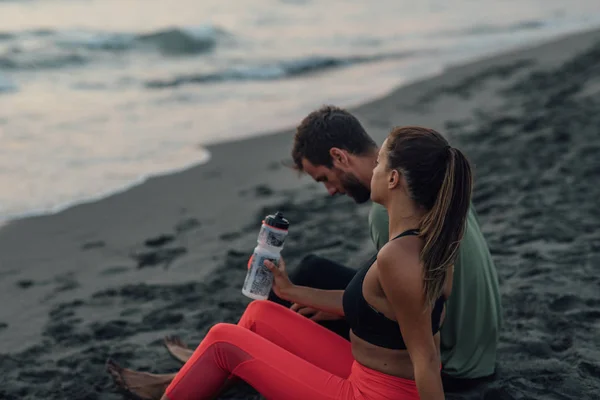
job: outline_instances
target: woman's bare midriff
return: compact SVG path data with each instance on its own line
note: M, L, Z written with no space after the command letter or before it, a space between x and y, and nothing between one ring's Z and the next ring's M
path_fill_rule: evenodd
M399 350L383 348L369 343L355 335L350 330L350 339L352 346L352 352L356 361L368 368L390 375L402 378L414 380L414 369L409 354L407 350ZM439 350L439 333L434 336L436 346Z
M398 377L414 380L414 369L408 351L383 348L372 344L360 338L350 331L350 338L352 345L352 352L356 361L367 367L380 372ZM395 320L393 308L387 299L384 291L379 281L379 272L376 261L371 267L364 278L363 287L363 295L366 301L376 310L380 312L390 319ZM452 279L454 269L452 266L449 271L448 278L445 289L445 293L448 298L451 291ZM433 336L439 356L440 342L440 335L439 332ZM441 321L445 320L445 307L441 317Z

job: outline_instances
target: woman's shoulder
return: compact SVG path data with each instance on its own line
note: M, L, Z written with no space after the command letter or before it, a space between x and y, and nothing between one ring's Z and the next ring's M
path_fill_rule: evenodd
M379 252L377 262L378 278L386 296L394 308L406 308L407 302L418 304L422 300L423 288L423 269L418 249L421 248L417 237L413 237L403 241L394 240L387 243Z
M413 277L421 278L421 266L420 255L421 243L419 238L415 237L407 237L402 240L392 240L385 244L379 251L377 255L377 263L378 269L389 272L393 272L393 275L401 275L407 277Z

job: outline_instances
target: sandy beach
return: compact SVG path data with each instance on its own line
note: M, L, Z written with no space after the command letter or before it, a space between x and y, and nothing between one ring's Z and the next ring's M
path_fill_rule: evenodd
M249 300L241 294L246 262L253 248L262 217L280 209L292 225L284 253L290 269L306 254L315 253L355 267L374 249L367 235L368 204L359 207L346 197L329 198L323 188L281 165L289 158L293 129L209 147L211 161L179 173L153 178L141 185L96 202L75 206L57 214L16 220L0 229L0 399L120 399L104 368L108 356L127 367L159 373L176 371L180 365L168 355L161 341L165 335L178 335L194 347L214 322L236 322ZM382 98L352 109L379 143L394 125L422 124L442 131L455 146L464 150L474 164L476 176L474 202L495 261L500 279L505 321L501 337L497 380L466 394L447 396L452 399L591 399L600 397L600 214L596 194L600 194L600 31L596 29L449 69L444 74L394 90ZM223 396L228 399L259 398L251 388L242 385Z

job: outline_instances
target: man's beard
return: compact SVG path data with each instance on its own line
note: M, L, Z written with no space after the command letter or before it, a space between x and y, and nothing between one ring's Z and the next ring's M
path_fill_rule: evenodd
M356 203L360 204L364 203L369 200L371 195L370 188L366 187L352 174L344 174L341 178L341 183L346 193L349 197L353 198Z

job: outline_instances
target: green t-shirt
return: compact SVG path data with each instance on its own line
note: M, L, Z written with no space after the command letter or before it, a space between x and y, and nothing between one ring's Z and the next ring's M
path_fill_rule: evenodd
M475 378L491 375L495 370L498 337L502 322L502 314L497 273L485 239L480 229L474 208L471 204L467 218L466 230L460 245L459 252L455 265L452 292L446 304L446 316L441 329L441 355L444 373L458 378ZM387 209L374 202L369 215L369 224L372 241L379 251L388 240L389 234Z

